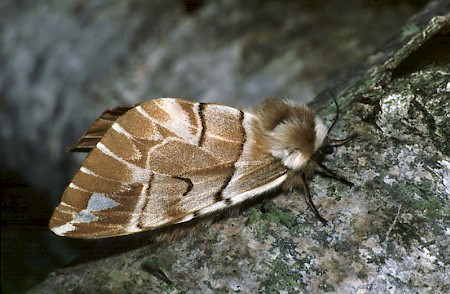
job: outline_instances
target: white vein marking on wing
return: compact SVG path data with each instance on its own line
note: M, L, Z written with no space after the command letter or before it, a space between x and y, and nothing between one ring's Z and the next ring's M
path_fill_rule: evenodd
M148 196L146 192L149 187L149 183L144 183L146 184L143 184L139 198L137 202L131 218L129 224L127 231L130 232L137 232L142 231L138 226L139 220L141 216L142 218L142 213Z
M115 182L123 184L128 184L133 181L123 181L115 179L113 179L97 174L91 170L84 167L81 167L79 170L84 173L89 175L103 179L104 179Z
M147 158L146 167L148 168L150 167L150 163L149 159L151 159L151 154L155 152L157 152L158 149L169 143L173 141L182 142L180 143L185 143L181 138L169 137L167 138L166 138L157 144L156 144L148 149L148 154Z
M119 123L115 122L112 126L112 129L121 134L132 140L135 139L134 136L133 136L124 129Z
M77 209L77 206L74 206L67 203L63 201L61 201L61 203L59 205L65 206L70 208L71 209L66 209L60 210L63 212L68 214L72 214L73 216L73 210Z
M277 187L283 183L286 179L287 175L285 174L266 184L261 186L245 192L234 196L225 200L220 201L213 204L197 211L198 215L205 215L231 206L236 205L254 197ZM176 222L179 223L186 222L194 218L194 214L192 213ZM233 204L227 204L226 201L231 201Z
M65 209L61 210L61 212L72 215L73 218L75 215L75 211L79 208L76 206L74 206L67 203L63 201L61 201L59 205L60 206L65 206L69 208L67 209Z
M242 141L236 140L232 140L234 139L224 137L219 135L212 134L207 132L208 137L211 138L212 138L226 142L235 143L236 143L240 144L241 142Z
M149 120L154 124L158 125L166 129L182 138L187 142L191 144L195 145L198 140L197 136L189 131L189 126L196 128L196 127L189 123L189 119L185 113L185 111L179 107L178 113L175 112L175 108L173 106L170 110L162 108L166 106L157 105L170 115L171 119L163 123L157 120L150 115L139 105L136 108L139 113ZM170 100L172 99L165 99L161 101L163 101ZM177 102L175 103L179 106Z
M189 221L193 219L194 218L194 214L192 213L184 217L180 220L177 222L175 223L181 223Z
M91 193L94 191L89 191L82 188L78 186L73 183L70 183L68 187L70 187L70 188L78 190L89 193Z
M133 181L136 182L140 183L144 183L149 180L150 174L150 170L141 168L141 167L135 165L130 163L111 151L111 150L106 147L103 143L99 142L98 144L97 142L97 148L106 155L120 162L125 165L132 171L133 175Z
M130 158L134 160L139 160L142 158L142 154L140 151L133 142L135 142L135 137L128 133L119 123L115 122L112 126L112 129L116 131L117 133L122 135L129 139L130 140L133 147L131 151L133 151L133 156Z
M270 190L275 188L279 186L286 180L287 176L288 175L284 174L271 182L240 194L230 197L229 200L231 200L233 204L232 205L239 203Z
M201 209L197 211L199 214L200 215L205 215L212 212L224 209L228 206L225 201L222 200L211 205Z
M134 135L131 134L126 130L116 121L112 126L112 129L121 134L134 141L138 140L137 139ZM163 138L159 132L156 132L150 135L152 135L145 138L144 139L156 141L160 140ZM148 114L144 112L141 106L140 105L136 107L136 109L140 114L145 116L147 119L150 118L144 115L148 115ZM154 125L155 121L152 120L151 121Z
M192 126L196 129L196 133L195 136L198 140L196 141L200 140L201 135L203 130L203 126L201 121L200 110L200 102L195 102L193 105L193 111L196 121L198 127L196 127Z

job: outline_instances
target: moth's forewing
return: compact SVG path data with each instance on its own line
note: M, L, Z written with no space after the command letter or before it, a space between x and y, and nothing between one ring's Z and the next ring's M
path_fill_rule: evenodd
M123 235L182 222L235 205L280 185L286 178L286 167L269 154L259 152L255 145L256 140L253 125L254 116L235 108L214 104L195 103L175 98L161 98L142 103L128 110L114 121L92 149L65 192L50 221L50 228L58 235L83 238L99 238Z

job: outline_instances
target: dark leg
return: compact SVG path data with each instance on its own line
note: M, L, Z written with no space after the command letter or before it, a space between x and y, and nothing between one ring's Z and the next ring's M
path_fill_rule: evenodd
M150 265L150 263L146 262L142 264L141 263L141 268L145 271L152 275L156 278L164 282L169 285L172 285L173 283L160 268L157 268Z
M316 170L319 174L332 178L341 182L347 185L348 186L352 187L355 185L343 177L340 176L335 173L334 171L330 170L325 166L322 163L316 162Z
M317 218L325 225L327 225L327 220L325 219L321 216L312 200L309 188L307 183L305 174L303 172L301 175L302 185L304 190L304 194L305 200L307 204L314 213Z
M357 135L355 132L348 137L344 139L335 140L331 139L329 139L324 143L329 146L336 147L344 145L350 141L351 140L357 137Z
M260 209L260 211L264 214L268 212L268 208L267 210L266 205L268 201L269 200L265 198L262 202Z

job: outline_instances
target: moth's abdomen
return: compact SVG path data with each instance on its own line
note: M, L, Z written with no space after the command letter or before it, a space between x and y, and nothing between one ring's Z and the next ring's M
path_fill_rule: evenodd
M178 99L162 98L142 103L129 110L114 123L88 155L83 164L64 193L61 203L55 210L50 223L51 229L58 235L86 238L98 238L123 235L185 221L200 215L214 212L245 200L281 184L284 179L285 168L271 156L252 153L253 132L251 128L253 116L235 108L212 104L194 103Z

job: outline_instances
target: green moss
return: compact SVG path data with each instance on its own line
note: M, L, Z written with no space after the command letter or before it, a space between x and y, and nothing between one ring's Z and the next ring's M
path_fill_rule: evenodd
M291 292L294 286L298 287L299 279L299 275L297 272L301 265L297 263L292 265L288 265L283 262L277 262L273 264L273 270L268 276L265 282L261 285L264 289L264 293L279 293L280 290L285 290Z
M295 226L297 222L297 216L295 215L291 212L280 208L274 207L264 214L264 218L268 220L272 223L281 224L289 228L291 228Z
M442 215L444 219L450 220L450 205L445 205L443 209L442 207Z
M430 191L431 187L429 183L425 182L418 186L405 181L398 183L392 185L389 189L391 190L391 194L402 203L407 203L408 207L412 207L413 209L418 211L424 214L427 218L431 220L436 220L448 216L450 208L437 198L433 196L428 197L428 195L433 194ZM417 200L417 196L422 197Z
M413 207L417 210L418 210L424 213L426 217L432 220L435 220L449 215L450 208L447 204L443 206L443 203L438 199L434 197L433 197L429 199L420 200L413 203Z
M402 31L401 40L404 40L408 38L409 36L414 35L421 31L420 27L414 24L409 24L404 27L403 27Z
M261 223L262 218L263 214L262 211L256 208L250 208L248 211L248 217L246 223L247 226L253 226L257 224Z
M291 212L287 210L281 208L275 207L270 207L267 212L262 212L258 209L254 208L250 209L249 214L246 225L251 226L257 226L262 230L267 229L269 224L279 224L291 228L298 226L297 220L297 216Z

